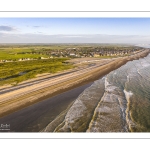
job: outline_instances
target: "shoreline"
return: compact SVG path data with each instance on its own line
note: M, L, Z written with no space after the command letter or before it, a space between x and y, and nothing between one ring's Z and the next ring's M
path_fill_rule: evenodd
M91 86L92 83L90 83L73 89L62 93L52 97L39 102L22 109L12 113L2 118L0 118L0 124L10 124L11 127L10 130L6 131L0 131L3 132L39 132L49 124L49 122L51 122L64 111L68 108L70 108L76 99L84 90L90 86Z
M150 52L149 50L145 50L145 51L137 53L137 54L120 58L118 58L101 66L97 67L94 68L82 74L78 75L73 78L68 78L68 79L50 86L47 86L43 88L33 91L30 92L26 94L18 96L13 98L8 101L1 102L0 107L0 117L3 117L16 111L21 110L21 109L34 104L36 103L60 94L67 91L78 87L89 83L99 79L100 78L112 71L120 67L130 61L141 58L146 57L149 53Z

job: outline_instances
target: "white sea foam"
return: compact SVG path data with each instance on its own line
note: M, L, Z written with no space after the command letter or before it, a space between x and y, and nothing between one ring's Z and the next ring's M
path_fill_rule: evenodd
M128 102L129 98L134 94L130 91L126 91L125 89L123 90L124 92L127 100Z
M106 92L113 93L115 89L119 88L113 85L108 81L108 77L106 77L105 80L105 90Z
M105 88L106 88L110 85L111 85L108 81L107 75L105 78Z
M130 78L128 74L127 76L127 80L129 83Z
M131 126L135 126L135 123L132 121L129 108L130 102L130 98L132 97L133 93L130 91L128 91L124 89L124 92L127 102L126 117L126 120L129 128L131 131Z
M142 59L141 62L142 67L149 67L150 65L149 61L148 63L145 59Z

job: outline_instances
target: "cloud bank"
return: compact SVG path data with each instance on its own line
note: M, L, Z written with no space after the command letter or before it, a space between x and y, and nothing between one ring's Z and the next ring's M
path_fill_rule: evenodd
M34 34L12 34L2 33L4 34L0 34L0 43L121 43L142 44L149 44L150 42L150 36L132 35L105 35L101 34L85 35L61 35L63 34L57 35L47 35L38 33ZM2 29L6 31L11 30L11 29L0 26L1 28L0 27L1 31Z
M5 26L1 25L0 27L0 31L14 31L17 30L12 27L10 26Z

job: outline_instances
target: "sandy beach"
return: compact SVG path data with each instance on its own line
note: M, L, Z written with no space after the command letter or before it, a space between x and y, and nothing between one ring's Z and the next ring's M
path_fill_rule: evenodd
M147 56L149 52L149 50L144 50L146 51L143 51L133 55L120 58L106 59L95 59L83 60L79 61L79 58L77 62L76 60L75 66L77 66L77 67L71 70L66 71L52 75L50 74L41 75L34 79L26 81L17 85L18 86L6 86L0 87L0 117L6 116L7 115L15 111L19 110L35 103L46 99L64 92L68 90L91 82L96 80L123 65L129 61L141 58Z

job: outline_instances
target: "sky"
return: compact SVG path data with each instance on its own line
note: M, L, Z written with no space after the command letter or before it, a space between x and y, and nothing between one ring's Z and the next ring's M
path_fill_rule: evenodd
M0 18L0 43L121 43L142 44L150 44L150 18Z

